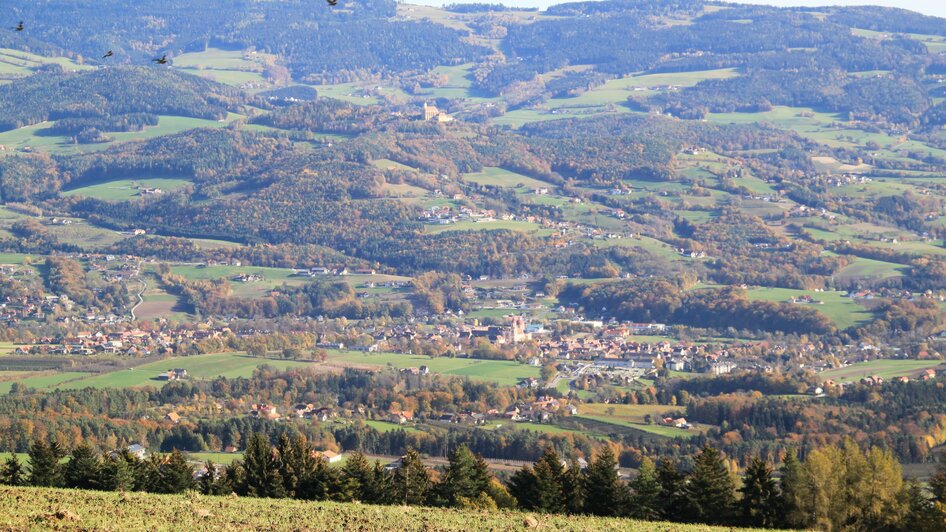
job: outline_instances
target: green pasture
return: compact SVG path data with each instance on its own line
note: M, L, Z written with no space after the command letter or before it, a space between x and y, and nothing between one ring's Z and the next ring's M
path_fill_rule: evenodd
M249 377L258 366L267 365L283 370L292 368L309 366L313 362L262 358L258 358L239 353L220 353L222 354L201 355L186 357L174 357L141 365L133 368L118 370L69 382L63 387L69 389L79 389L87 387L98 388L128 388L148 386L160 387L166 382L157 380L158 375L174 368L185 368L192 379L208 379L220 376L230 378Z
M845 367L832 369L824 371L819 374L819 380L832 380L836 382L845 382L856 381L869 376L879 376L885 379L890 379L903 376L913 377L919 374L924 370L940 366L943 362L939 360L896 360L883 359L857 363Z
M840 279L863 278L879 278L902 277L909 268L904 265L872 259L856 257L853 262L838 272L835 277Z
M520 379L539 376L539 368L518 363L514 361L490 360L439 357L435 358L419 355L388 353L372 353L349 351L329 351L329 362L366 366L382 367L387 366L399 369L427 366L432 373L461 376L494 382L500 385L509 386L517 384Z
M52 390L58 388L66 388L68 382L86 377L90 374L87 373L77 372L65 372L61 373L45 374L24 377L12 380L0 381L0 394L7 394L15 381L29 388L34 388L38 390Z
M528 233L533 233L542 236L546 236L554 232L550 229L544 228L537 223L518 220L493 220L489 221L463 221L445 225L433 224L425 226L425 231L429 234L436 234L454 231L473 231L506 230Z
M752 288L747 291L748 297L753 300L788 303L792 297L808 296L824 304L808 304L798 303L799 306L815 310L827 317L840 329L844 329L871 321L873 317L871 312L859 304L855 300L845 296L846 292L828 291L797 290L793 289L764 287L765 288Z
M124 179L105 182L73 189L61 192L63 196L80 196L93 198L105 201L124 201L141 197L140 188L158 188L165 192L173 192L191 184L191 180L180 178L143 177L136 179Z
M481 185L520 189L524 192L533 190L540 187L551 188L549 184L543 181L501 168L495 167L484 167L481 172L464 174L464 180Z

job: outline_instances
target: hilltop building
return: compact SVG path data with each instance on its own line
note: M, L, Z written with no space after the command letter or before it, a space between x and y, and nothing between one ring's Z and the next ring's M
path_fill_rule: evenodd
M429 105L425 102L423 105L423 116L424 120L429 122L433 121L441 123L444 123L453 121L453 117L442 111L433 105Z

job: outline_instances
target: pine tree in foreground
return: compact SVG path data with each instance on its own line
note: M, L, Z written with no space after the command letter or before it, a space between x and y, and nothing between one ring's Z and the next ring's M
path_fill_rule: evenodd
M98 453L90 447L85 444L75 448L71 454L63 469L64 486L69 488L84 489L99 489L100 485L101 467L101 462Z
M4 463L2 469L0 469L0 483L12 486L22 486L27 484L27 478L26 470L16 454L14 452Z
M711 524L725 524L730 522L735 501L735 488L733 479L728 470L719 451L711 447L704 447L696 457L694 467L687 479L684 491L685 508L684 515L688 521Z
M658 479L656 466L650 459L645 457L640 465L637 477L629 484L632 491L629 508L627 515L634 518L645 520L658 520L661 516L661 486Z
M605 446L592 461L586 471L585 484L586 488L585 513L602 516L614 516L621 515L627 504L628 494L627 489L623 482L619 479L616 460L610 447Z
M741 520L744 524L749 526L771 528L776 526L781 516L781 497L776 480L774 479L772 467L766 462L758 458L754 458L746 470L743 481L743 485L740 489L741 499L739 503Z
M61 447L54 439L48 443L41 439L37 439L31 445L29 450L30 476L29 484L33 486L46 487L58 487L63 484L61 460L64 456Z
M412 448L408 447L394 476L395 503L411 505L422 505L426 503L431 487L430 473L422 461L418 452Z

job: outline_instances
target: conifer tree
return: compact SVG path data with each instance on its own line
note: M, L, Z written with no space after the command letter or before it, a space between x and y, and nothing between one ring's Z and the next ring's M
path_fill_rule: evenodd
M209 495L226 495L233 492L233 487L226 472L220 472L218 466L212 460L208 460L204 465L204 472L199 479L198 484L198 489L202 494Z
M585 479L586 495L584 509L586 513L602 516L613 516L620 515L624 510L627 504L628 495L627 488L619 478L616 468L617 464L613 453L609 446L605 446L592 461L587 470Z
M548 447L533 468L536 483L535 492L537 497L535 510L550 513L563 513L566 509L564 487L564 475L565 471L561 463L561 457L552 448Z
M376 495L376 484L374 470L364 454L358 452L354 452L349 455L345 464L342 468L342 473L351 483L354 489L355 499L363 502L370 503L374 502Z
M397 503L411 505L423 505L427 500L431 487L430 473L425 466L416 450L408 447L394 476L394 485Z
M38 438L31 445L29 450L30 474L29 485L43 487L60 487L63 481L60 460L63 456L61 452L61 448L55 440L48 443Z
M536 475L532 466L527 465L513 473L508 480L508 486L510 493L514 496L517 501L518 507L527 510L539 510L541 503L541 498L538 488L538 480Z
M934 499L928 498L921 485L915 479L907 482L907 512L900 524L900 530L914 532L940 532L946 525L946 515L942 511L942 505Z
M64 486L68 488L85 489L98 489L100 485L101 463L98 454L90 447L86 445L80 445L73 450L69 459L63 468Z
M743 485L740 489L741 499L739 504L741 516L743 523L749 526L768 528L772 528L776 526L782 513L780 509L781 496L770 465L758 457L753 459L746 470Z
M243 467L243 483L240 487L242 494L257 497L281 498L286 495L284 483L280 474L274 452L265 436L259 433L254 433L249 440L244 454Z
M570 514L579 514L583 512L586 496L584 475L576 459L572 460L568 469L563 472L562 482L563 494L566 510Z
M365 502L376 504L395 504L397 497L394 481L394 475L382 466L380 462L376 460L372 469L372 480L369 491L365 492L367 498Z
M661 518L661 485L658 479L656 466L649 458L645 457L640 465L637 476L630 484L632 494L630 498L630 507L627 515L634 518L645 520L657 520Z
M279 438L274 459L276 468L283 483L285 496L294 497L302 479L312 475L316 467L316 458L311 447L301 434L290 439L284 432Z
M435 495L435 503L439 505L455 506L461 497L467 500L474 500L482 493L488 492L491 475L488 470L488 465L480 458L473 455L465 445L460 445L450 454L448 466L444 472L442 481L438 484Z
M804 471L794 449L789 449L780 468L781 478L780 486L781 500L779 505L781 526L804 528L808 527L811 522L805 510L808 487Z
M0 483L12 486L22 486L26 484L27 478L26 470L16 454L14 452L4 463L2 469L0 469Z
M161 493L182 493L195 487L194 476L194 471L191 465L187 461L183 453L175 449L170 454L165 457L160 466L156 492Z
M136 476L134 467L132 462L126 460L118 453L106 456L102 462L100 470L100 488L105 490L114 491L133 491L136 487Z
M660 485L659 511L661 518L669 520L681 520L680 512L683 505L683 501L685 482L685 477L671 460L664 458L658 463L656 475L657 475L657 480Z
M711 524L725 524L731 521L735 500L735 489L734 482L727 468L719 451L711 447L704 447L695 460L694 468L688 477L684 490L685 504L684 516L688 521Z

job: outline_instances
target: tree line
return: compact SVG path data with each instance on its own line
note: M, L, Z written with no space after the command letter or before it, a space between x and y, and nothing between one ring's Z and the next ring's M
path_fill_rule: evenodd
M274 446L263 433L252 434L243 457L224 467L209 461L195 469L183 453L153 454L143 460L125 449L102 454L87 446L76 447L68 454L56 440L36 440L30 445L28 467L14 454L0 467L0 481L8 485L180 493L193 489L204 494L278 498L290 497L303 500L437 506L486 511L515 508L544 513L579 514L732 526L807 528L837 530L940 531L946 521L946 465L941 463L927 485L903 480L901 466L889 451L874 447L863 449L850 439L837 446L826 446L812 451L802 461L790 450L777 467L757 456L739 477L723 453L709 446L688 458L688 467L667 458L655 463L646 458L631 481L621 479L612 449L605 445L584 468L548 447L533 465L523 467L503 482L492 473L487 462L461 444L452 450L446 465L434 470L427 467L416 450L410 449L388 468L360 453L352 453L342 465L334 468L304 437L282 435Z

